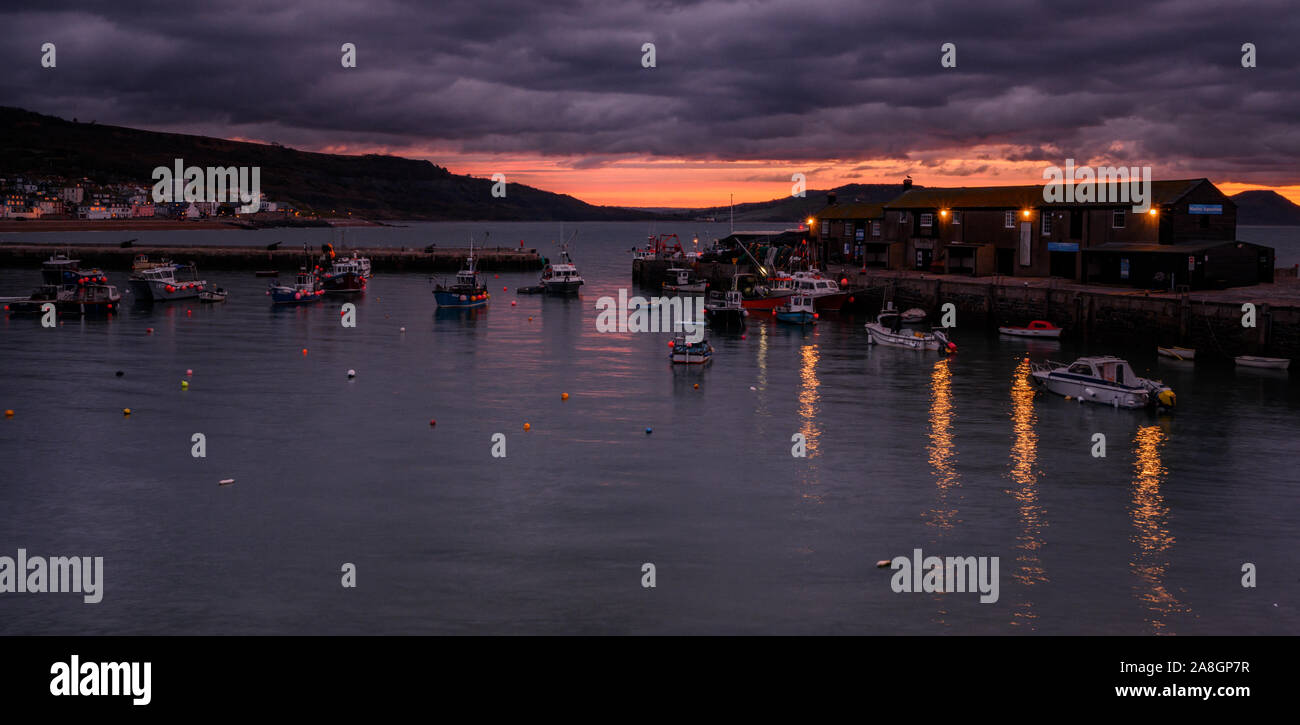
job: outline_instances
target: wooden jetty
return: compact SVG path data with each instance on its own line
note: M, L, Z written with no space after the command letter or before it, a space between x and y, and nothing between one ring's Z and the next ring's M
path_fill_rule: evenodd
M129 269L136 255L145 255L151 259L170 259L177 262L193 262L202 270L295 270L308 258L301 246L282 245L270 250L266 246L196 245L98 244L0 243L0 266L36 267L53 255L61 253L80 260L84 266L107 269ZM411 248L336 248L337 253L350 255L353 251L370 259L374 271L453 271L462 267L469 250L457 247ZM524 271L540 269L543 265L542 258L535 248L474 247L477 268L484 271ZM309 249L311 260L320 256L319 247Z

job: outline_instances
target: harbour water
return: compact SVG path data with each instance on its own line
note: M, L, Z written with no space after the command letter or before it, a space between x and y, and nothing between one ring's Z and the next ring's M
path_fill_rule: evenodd
M86 605L80 595L0 593L0 634L538 633L1189 634L1300 633L1294 465L1300 452L1300 386L1285 372L1159 362L1151 349L1082 349L1073 342L1028 342L957 328L954 357L869 346L862 319L825 316L809 331L751 317L745 335L713 333L714 361L704 370L671 369L666 334L597 333L595 300L631 286L628 250L651 230L641 224L447 224L348 229L348 245L458 246L490 229L489 245L533 245L545 254L576 228L572 254L588 282L579 299L515 295L535 274L485 274L493 299L487 310L436 314L426 275L377 274L358 305L356 328L341 327L339 302L272 310L263 280L246 273L199 273L231 293L227 304L128 305L113 320L69 320L53 331L30 319L0 320L0 407L16 413L0 422L0 555L104 556L104 600ZM1169 383L1178 394L1178 413L1162 417L1035 395L1025 382L1029 361L1098 353L1117 354ZM895 593L878 562L916 550L927 556L999 556L1000 599L984 605L974 593ZM145 242L300 245L342 240L335 229L128 234ZM1277 237L1279 267L1300 261L1300 239L1293 228L1255 228ZM22 294L38 284L34 269L0 269L0 295ZM709 241L727 225L661 224L654 230ZM356 565L356 588L340 586L344 563ZM1258 586L1242 587L1244 563L1255 564ZM206 458L192 457L194 433L206 436ZM642 588L644 563L655 564L656 587ZM806 440L807 458L790 455L796 433ZM496 432L505 435L506 457L491 455ZM1095 434L1105 435L1106 457L1094 457ZM105 241L103 234L78 234L68 241Z

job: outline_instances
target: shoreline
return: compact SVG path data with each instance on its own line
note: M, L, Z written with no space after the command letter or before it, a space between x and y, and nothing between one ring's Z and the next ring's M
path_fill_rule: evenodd
M139 254L154 259L171 259L180 262L194 262L200 269L296 271L308 258L313 260L321 253L314 249L305 257L303 249L292 246L272 249L260 246L116 244L0 242L0 267L37 268L54 254L66 253L80 260L85 267L98 267L108 270L127 270ZM350 246L340 252L347 254L354 252L370 259L375 271L454 271L460 268L469 252L468 248L442 247L427 251L422 248L363 248ZM475 247L474 254L479 269L485 271L523 271L542 269L542 257L535 248Z
M262 220L212 220L157 220L145 218L132 219L91 220L79 219L31 220L0 219L0 233L53 233L76 232L127 231L137 232L156 231L179 231L220 230L239 231L278 228L314 228L391 226L383 222L362 219L340 218L318 218L280 222Z

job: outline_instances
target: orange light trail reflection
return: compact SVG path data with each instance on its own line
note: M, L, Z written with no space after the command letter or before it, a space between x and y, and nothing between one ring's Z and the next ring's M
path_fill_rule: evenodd
M1135 588L1137 598L1151 611L1148 620L1156 634L1169 633L1165 619L1168 615L1188 611L1167 588L1163 580L1168 564L1167 552L1176 542L1167 527L1168 509L1159 490L1168 471L1161 462L1160 447L1167 438L1159 425L1139 427L1135 436L1136 452L1132 502L1132 522L1136 530L1131 539L1136 547L1131 567L1143 584Z
M802 421L799 431L805 438L807 458L812 459L817 455L821 431L817 421L820 403L819 389L820 385L816 369L820 355L816 345L806 345L801 348L801 358L800 373L801 384L798 397L798 412ZM812 487L817 486L816 463L809 459L805 472L801 477L806 490L802 496L820 504L823 498Z
M1026 588L1049 580L1039 558L1039 552L1044 543L1040 532L1046 525L1043 508L1039 503L1037 455L1036 412L1033 404L1035 391L1028 377L1032 367L1026 357L1015 369L1011 386L1011 415L1014 438L1010 454L1011 464L1010 477L1018 487L1008 491L1018 503L1021 530L1017 538L1017 566L1012 573L1012 578ZM1032 630L1037 617L1027 591L1024 600L1015 604L1011 624L1018 626L1023 625Z
M928 460L936 479L937 497L934 507L927 516L928 524L943 531L952 528L958 512L955 507L950 507L948 500L950 490L959 485L959 479L955 466L956 450L952 433L953 406L952 401L952 375L948 359L935 363L931 377L930 440L928 448Z

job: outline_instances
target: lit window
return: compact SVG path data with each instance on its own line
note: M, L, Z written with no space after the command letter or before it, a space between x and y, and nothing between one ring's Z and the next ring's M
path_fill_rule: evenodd
M1052 213L1044 213L1041 218L1041 234L1044 236L1050 236L1052 233Z
M1004 211L1004 224L1005 228L1015 228L1015 212L1011 210Z
M1121 228L1125 228L1126 224L1126 212L1122 209L1113 210L1112 219L1112 228L1120 229Z
M878 221L872 221L872 237L881 237L881 223Z
M929 213L922 213L920 216L920 227L933 227L933 214Z

